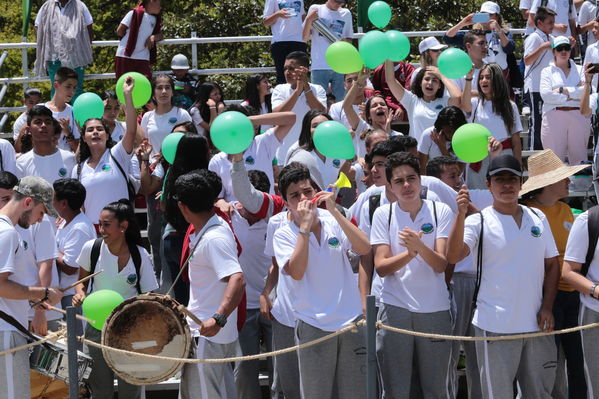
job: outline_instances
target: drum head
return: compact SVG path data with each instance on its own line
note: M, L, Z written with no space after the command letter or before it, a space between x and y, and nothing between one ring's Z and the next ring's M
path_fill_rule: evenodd
M126 300L114 310L105 323L102 335L102 344L112 347L142 353L168 357L187 358L190 352L191 340L189 329L183 314L176 309L180 304L168 296L156 294L146 294ZM184 363L167 360L151 360L123 354L103 349L103 354L106 362L117 375L127 382L137 385L145 385L165 381L178 372Z

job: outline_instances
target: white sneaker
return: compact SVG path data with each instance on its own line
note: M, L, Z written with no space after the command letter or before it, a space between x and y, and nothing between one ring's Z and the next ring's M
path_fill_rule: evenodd
M525 105L522 109L522 115L526 116L530 115L530 107L526 106Z

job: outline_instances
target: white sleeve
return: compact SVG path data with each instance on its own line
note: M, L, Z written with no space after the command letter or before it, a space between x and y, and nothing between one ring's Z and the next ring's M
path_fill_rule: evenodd
M93 239L86 242L81 249L80 253L76 261L77 265L85 270L89 272L91 265L91 252L95 239Z
M577 73L579 77L579 83L575 86L567 86L568 94L569 98L574 99L580 100L583 90L584 86L585 78L582 66L575 65L576 70L571 70L570 74L571 73Z
M389 213L391 212L391 208L392 204L387 204L376 209L373 216L372 224L370 234L370 241L372 245L383 244L390 245L390 240L389 236L390 232L389 219Z
M578 26L582 26L591 21L590 14L589 6L590 4L589 2L585 1L582 5L579 12L577 22Z
M142 247L138 245L138 250L139 250L141 259L140 272L140 276L137 277L140 279L140 288L142 293L150 292L151 291L156 290L159 286L152 263L151 258L147 251Z
M148 131L147 132L148 127L150 112L147 112L143 114L140 126L143 132L145 138L149 138Z
M477 248L480 236L481 214L477 213L469 216L465 219L464 236L464 242L470 249L470 254L474 253Z
M295 244L298 237L293 234L289 227L285 227L287 228L280 229L276 231L273 237L273 248L276 260L279 268L283 269L288 262L295 249Z
M31 227L33 239L35 256L37 262L41 262L47 260L57 258L57 250L54 230L52 226L52 223L48 217L44 217L41 222L37 223Z
M543 41L541 40L537 34L531 34L525 39L524 44L524 56L526 56L534 51L541 45ZM543 57L542 53L539 57ZM531 63L531 65L529 67L533 65Z
M275 0L266 0L265 3L263 14L263 18L265 19L273 14L278 11L278 5Z
M82 251L84 244L89 241L96 238L87 234L84 230L77 228L71 230L65 238L63 248L63 262L72 267L77 267L78 263L77 261L77 257Z
M2 251L2 255L0 258L0 273L12 273L16 272L15 255L19 248L19 236L15 229L0 229L0 244ZM5 221L0 223L6 223Z
M131 172L131 161L132 157L130 153L129 155L122 144L122 141L120 141L110 149L113 156L122 168L126 175ZM120 174L120 169L119 172Z
M351 12L348 11L345 17L345 23L344 28L342 34L342 39L349 38L350 40L353 36L353 25Z
M210 238L210 245L204 247L204 254L210 265L213 269L219 279L221 280L231 275L242 271L241 267L238 260L236 244L234 238L229 239L219 236Z
M448 206L446 206L442 203L437 204L437 219L438 221L436 238L448 238L450 234L454 219L455 216Z
M410 91L408 90L404 90L404 94L401 100L400 101L401 105L403 105L406 110L408 114L408 116L412 116L412 115L414 108L415 103L418 99L417 96Z
M514 133L522 132L523 128L520 114L516 105L514 102L511 102L513 113L514 122L511 134L516 134Z
M192 119L190 115L185 109L179 108L178 111L178 122L176 123L180 123L184 121L191 122L192 120Z
M369 212L370 212L370 203L365 201L362 205L359 219L358 223L359 229L363 231L368 237L370 237L371 229L371 224Z
M598 94L596 93L594 93L590 95L589 104L589 106L591 109L592 114L596 114L597 112Z
M311 83L312 90L316 89L316 93L315 94L318 100L322 105L326 107L326 92L322 86L318 85L312 85Z
M2 147L1 145L2 159L2 170L12 173L16 175L16 156L14 148L8 141L1 139Z
M520 0L519 5L519 9L522 10L529 10L531 6L531 0Z
M586 263L586 255L589 247L588 224L588 211L578 216L575 220L569 233L564 258L565 261L570 261L580 263Z
M131 21L133 13L133 10L130 10L121 21L120 24L122 24L128 27L130 26Z
M282 90L280 85L276 85L272 92L271 101L272 108L274 109L279 106L288 99L283 95Z
M208 169L209 170L215 173L220 177L221 175L221 167L220 162L216 162L219 160L218 159L217 157L213 157L209 162ZM220 192L218 198L225 198L226 196L225 190L226 188L224 184L223 184Z
M418 152L427 155L429 155L431 147L432 147L433 143L431 137L431 132L428 128L422 135L417 147Z
M545 253L544 258L551 258L555 257L559 255L552 232L550 226L546 217L542 217L543 230L544 234L543 235L546 246L545 249Z
M456 213L458 211L456 199L457 195L456 191L436 177L429 176L426 183L423 183L424 186L428 186L429 190L432 190L440 199L445 205L449 206L452 212Z
M542 98L544 103L551 104L562 104L567 100L567 96L558 92L554 92L553 89L552 73L551 71L552 67L550 66L544 68L541 72L540 81L540 94Z
M81 3L83 7L84 20L86 25L90 25L94 23L93 18L87 6L82 2Z
M540 4L540 0L532 0L532 2L531 6L529 10L530 13L535 14L536 14L537 10L538 9Z

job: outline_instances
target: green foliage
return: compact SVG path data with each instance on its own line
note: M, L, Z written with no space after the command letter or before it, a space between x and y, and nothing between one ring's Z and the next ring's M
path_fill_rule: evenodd
M270 35L270 29L262 24L263 0L211 0L187 1L163 0L163 30L165 38L187 38L195 31L198 37L251 36ZM393 17L387 29L396 29L401 31L444 30L456 23L468 13L478 10L483 0L438 0L400 1L387 1L393 9ZM198 69L221 68L236 68L272 66L268 42L230 43L198 45ZM117 40L115 30L127 11L136 5L136 1L116 2L101 0L85 0L94 18L94 40ZM21 1L0 0L0 37L2 42L21 42ZM201 81L215 81L222 86L228 99L242 98L244 74L232 75L216 75L200 76ZM94 47L94 63L86 69L86 73L107 73L113 71L116 47ZM169 70L172 56L181 52L191 60L191 45L158 46L158 61L153 70ZM1 77L14 77L23 76L21 65L21 50L11 50L0 72ZM498 0L504 19L515 27L523 27L516 0ZM1 106L21 106L22 85L15 84L10 86ZM84 90L98 93L115 85L112 80L85 81ZM35 42L33 23L36 13L45 0L33 0L31 22L27 41ZM351 1L349 7L354 16L354 27L356 30L357 1ZM49 83L36 83L31 85L42 89L45 94L49 95ZM31 48L28 52L29 70L33 68L35 50ZM417 55L418 40L411 39L411 55ZM312 4L325 2L323 0L305 0L306 9ZM417 57L411 56L407 60L417 60ZM8 131L9 122L3 130Z

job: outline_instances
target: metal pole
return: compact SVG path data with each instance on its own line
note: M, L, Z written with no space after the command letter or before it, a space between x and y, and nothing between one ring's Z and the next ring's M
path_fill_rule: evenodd
M367 360L367 381L366 385L367 389L367 399L377 399L377 372L376 349L376 322L377 314L376 316L375 298L372 294L366 297L366 338Z
M78 362L77 350L78 342L77 344L76 322L77 324L76 315L76 307L70 306L66 308L67 314L67 335L68 357L69 395L69 399L78 399Z
M191 46L192 54L192 69L195 70L198 68L197 49L197 43L193 43ZM191 36L192 38L196 38L197 36L197 32L193 31L195 32L191 32Z
M28 57L27 50L26 48L22 48L21 52L22 62L22 68L23 76L27 78L30 76L28 68ZM24 91L28 86L28 82L24 82L23 87ZM22 40L23 43L27 42L27 37L23 35Z

